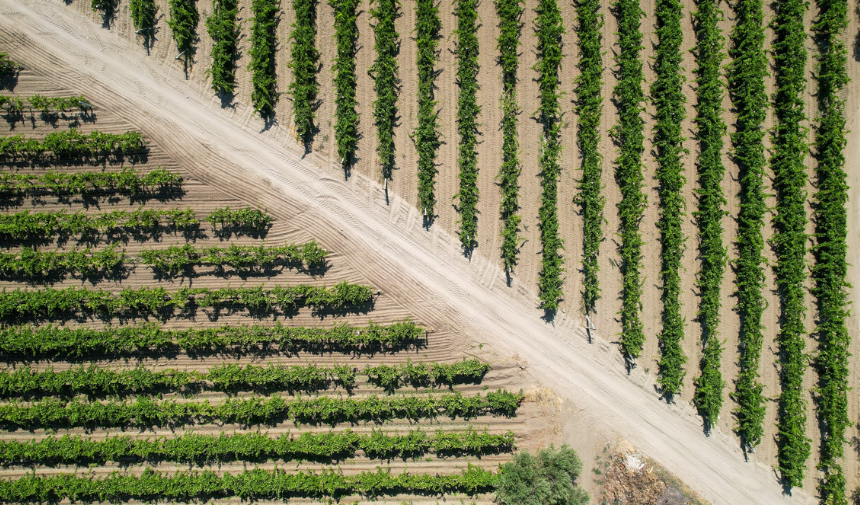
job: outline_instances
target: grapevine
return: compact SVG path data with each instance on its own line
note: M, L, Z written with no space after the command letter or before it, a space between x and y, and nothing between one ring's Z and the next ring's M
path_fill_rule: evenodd
M371 9L370 14L377 24L373 27L375 38L376 59L369 71L374 81L376 99L373 103L375 123L377 128L377 153L383 179L387 187L387 181L391 180L395 162L394 130L397 114L397 103L400 87L397 58L399 51L399 37L395 27L395 21L400 15L400 0L373 0L377 7Z
M289 65L292 69L294 78L290 86L292 97L296 130L298 136L307 147L315 128L314 121L318 88L316 77L319 55L315 46L316 32L316 0L293 0L293 7L296 16L291 37L293 41L291 51L291 61Z
M418 124L413 136L418 152L418 200L425 220L430 221L435 214L436 199L434 190L435 184L437 150L441 143L439 136L437 103L434 98L435 79L439 71L436 67L439 58L438 54L439 32L442 28L437 0L417 0L417 15L416 42L418 53Z
M207 32L212 40L212 47L211 51L212 65L206 72L212 78L211 87L215 93L233 95L236 85L236 73L238 54L238 45L240 34L240 27L237 19L239 9L238 0L213 0L213 14L206 19Z
M255 110L267 121L274 113L274 108L278 101L275 51L277 43L277 27L280 21L280 0L252 0L251 9L254 16L251 31L251 48L249 52L251 59L248 70L252 72L252 90L251 97Z
M456 48L457 64L457 83L460 89L457 108L457 127L459 139L458 161L459 169L459 189L455 197L460 201L457 209L460 215L459 237L462 246L468 253L477 246L477 203L478 199L477 176L478 171L477 160L477 137L479 133L477 118L480 113L480 107L477 102L477 92L479 88L477 81L479 66L478 60L479 46L477 31L477 0L457 0L455 14L458 18L457 33L458 40Z

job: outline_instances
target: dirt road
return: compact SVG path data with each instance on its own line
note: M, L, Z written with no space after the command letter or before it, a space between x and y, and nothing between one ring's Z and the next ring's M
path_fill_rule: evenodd
M358 174L347 181L329 176L316 165L321 159L311 156L302 160L300 147L287 136L286 128L261 131L263 125L234 109L225 109L200 86L190 86L176 70L139 56L127 42L57 2L33 0L0 0L0 44L14 53L20 52L62 81L65 88L79 90L95 102L129 120L197 177L244 201L265 206L274 215L291 215L296 226L308 226L321 243L350 259L360 274L426 321L444 321L475 340L489 344L502 353L517 354L531 374L572 403L597 428L616 432L633 442L713 503L813 503L809 494L783 495L772 470L763 464L745 463L734 438L725 432L703 437L699 420L688 405L667 405L659 401L643 371L625 377L616 349L603 339L589 345L578 321L560 313L553 324L544 323L527 286L507 287L495 262L477 258L469 262L461 256L457 240L438 228L422 229L420 213L397 196L388 199L376 183Z

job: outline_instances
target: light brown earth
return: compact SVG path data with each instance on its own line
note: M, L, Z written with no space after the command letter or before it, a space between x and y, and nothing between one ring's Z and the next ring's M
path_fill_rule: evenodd
M331 65L332 9L324 2L318 7L319 43L322 55L320 125L313 152L305 157L291 137L289 100L283 98L276 111L281 124L266 131L249 106L248 41L246 37L235 106L225 108L210 92L204 74L210 42L201 22L201 40L190 81L184 80L166 24L167 4L162 1L159 39L148 59L134 35L124 2L110 31L102 29L84 0L72 3L1 0L0 36L4 48L67 89L81 92L143 131L193 177L249 205L258 203L350 260L355 272L439 331L449 331L457 345L484 343L499 357L515 356L529 374L564 398L562 439L575 445L587 467L602 433L620 433L714 503L811 502L815 484L815 456L811 457L805 487L790 497L781 494L773 472L777 451L773 440L776 403L769 404L764 442L746 464L733 434L732 401L726 397L722 419L710 439L701 434L701 423L689 402L697 366L695 223L688 214L683 303L689 331L683 348L689 359L684 393L674 406L659 402L654 392L660 312L659 289L658 203L653 163L646 148L646 190L649 204L642 225L646 272L643 315L648 341L638 368L627 378L616 347L620 287L615 246L617 190L612 175L613 145L604 140L604 184L606 191L606 239L601 258L603 296L595 320L600 337L589 345L581 328L578 262L582 224L572 204L578 172L574 116L568 104L563 140L565 161L559 196L561 221L567 257L564 310L551 325L542 323L535 307L536 278L540 262L537 217L540 193L537 162L539 133L530 116L537 108L532 25L536 0L526 2L519 84L524 247L512 286L506 288L498 259L498 192L494 181L500 149L499 71L495 63L495 17L490 0L480 6L482 139L479 155L479 248L470 262L463 258L456 238L457 216L450 202L457 189L455 109L454 8L442 2L441 74L437 80L444 144L439 150L438 215L435 226L424 231L416 201L415 155L408 134L415 127L414 44L409 38L414 6L405 1L399 25L401 37L401 123L397 131L398 168L386 203L374 157L375 135L370 114L373 99L372 80L360 70L358 88L363 136L353 177L344 181L333 149ZM854 79L847 92L850 136L846 155L851 188L859 187L860 126L856 122L860 93L858 63L852 52L848 72ZM779 392L773 340L777 328L778 300L772 294L764 319L767 332L761 373L767 395L775 399ZM737 356L737 318L733 311L729 270L723 296L724 373L730 389ZM568 27L561 80L571 92L576 60L573 7L561 2ZM286 68L291 7L285 2L279 32L280 90L286 91L290 76ZM359 70L373 61L373 41L366 2L360 20ZM643 2L644 59L652 57L654 1ZM858 234L849 235L850 281L860 286ZM685 195L693 212L695 141L690 139ZM726 192L730 213L737 213L736 169L727 162ZM848 447L844 464L851 490L860 482L857 454ZM614 77L606 72L604 132L614 123L610 92ZM686 53L689 116L694 102L693 56ZM605 7L605 48L615 40L615 21ZM849 230L858 230L860 208L853 197L849 209ZM851 316L852 355L860 355L857 317ZM807 432L817 445L814 411L809 404ZM848 35L851 49L859 26L852 15ZM735 224L726 217L726 241L734 238ZM857 398L851 397L850 419L858 420ZM200 2L201 20L212 10L206 2ZM244 3L245 30L250 24L249 2ZM851 386L857 387L857 366L852 366ZM808 117L815 117L810 88ZM806 385L813 386L815 376L810 369ZM691 33L689 18L685 18L685 34ZM646 64L646 83L654 79ZM687 0L685 13L695 9Z

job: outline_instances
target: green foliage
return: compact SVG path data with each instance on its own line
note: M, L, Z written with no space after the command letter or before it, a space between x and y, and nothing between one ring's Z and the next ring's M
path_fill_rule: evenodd
M219 226L222 234L233 232L237 233L241 230L245 230L256 233L261 233L267 230L271 225L273 218L261 210L248 207L234 210L228 207L215 209L205 220L211 224L217 230Z
M599 0L581 0L576 3L577 15L577 33L579 40L579 76L576 80L576 112L579 119L577 125L577 144L581 154L582 178L579 182L578 191L575 201L580 207L580 212L583 217L583 306L586 314L594 312L596 303L600 296L598 258L603 237L602 225L604 221L603 212L605 200L601 194L602 158L598 151L600 140L600 126L602 111L602 80L603 66L601 46L601 31L604 25Z
M619 48L616 59L618 81L612 93L619 117L618 122L609 133L620 152L616 160L615 179L622 195L618 206L620 237L619 251L621 259L620 268L622 276L621 309L621 351L629 370L634 365L642 350L645 340L640 314L642 309L642 242L640 227L647 199L642 191L643 177L642 154L644 150L644 122L642 118L644 95L642 84L644 80L641 56L642 43L641 18L645 15L637 0L618 0L612 5L618 25Z
M719 26L724 16L716 0L699 0L697 12L693 16L697 42L695 50L697 65L696 137L699 143L698 162L699 186L696 190L698 197L698 210L694 213L699 229L699 245L700 269L697 281L700 299L698 318L702 331L703 356L700 364L701 375L695 379L694 403L703 417L707 431L718 421L723 400L722 392L725 385L721 372L721 347L718 330L720 322L721 287L727 259L727 252L722 239L722 218L728 214L723 208L727 203L721 187L725 173L722 155L727 127L722 118L724 91L724 85L721 79L721 65L724 58L724 38Z
M495 0L495 6L499 21L500 34L498 40L499 59L502 69L503 94L501 99L503 115L501 127L503 136L502 155L502 164L497 177L501 189L502 199L500 206L500 216L503 223L501 254L506 273L510 276L517 261L520 237L518 232L521 221L519 201L519 186L518 181L521 169L518 157L519 149L517 127L517 117L520 111L517 105L516 90L519 49L522 24L523 4L522 0Z
M479 130L478 116L480 112L480 107L477 102L479 62L478 64L479 46L477 31L478 23L477 0L457 0L455 11L458 21L456 33L458 38L456 47L457 67L456 81L460 89L457 108L457 125L459 141L458 159L460 188L455 196L459 202L457 209L460 215L459 237L462 246L467 252L477 247L477 203L478 199L477 176L478 172L477 159L477 149Z
M152 46L156 31L157 15L158 7L155 0L130 0L129 5L129 9L130 13L136 33L143 35L144 41L144 46L148 51Z
M369 366L365 368L364 372L368 377L369 382L390 392L407 384L416 388L421 387L446 385L450 386L461 383L479 383L490 368L490 365L475 359L449 364L432 363L428 364L424 363L413 364L410 358L406 364Z
M424 217L432 219L435 214L436 199L434 190L435 184L437 148L441 145L438 128L438 113L434 90L436 77L440 71L434 67L438 61L438 51L439 33L442 27L437 0L417 0L417 10L416 43L417 47L418 85L418 125L412 136L418 151L418 201Z
M173 502L204 501L215 498L234 497L250 501L274 499L283 500L289 497L302 497L318 499L333 498L359 494L370 497L408 493L440 496L461 493L472 495L488 492L496 483L496 474L470 465L459 474L438 475L422 474L392 474L390 469L379 468L374 472L366 471L348 476L334 470L317 472L253 469L234 474L209 471L178 471L170 475L147 468L141 475L131 475L115 472L100 478L66 473L47 476L30 475L14 480L0 479L0 499L3 503L46 502L54 503L73 497L75 501L88 503L109 501L114 502L134 500L149 502L160 500L168 500Z
M27 98L31 108L38 110L44 114L48 114L50 111L55 110L67 111L76 108L83 112L91 110L93 105L83 95L66 97L47 97L39 95L34 95Z
M394 128L397 116L397 103L400 87L399 73L397 58L400 42L395 26L395 21L400 15L400 0L372 0L377 7L370 9L370 15L377 22L374 27L376 59L368 71L374 81L376 99L373 103L375 123L377 128L377 153L383 179L391 180L395 162Z
M184 69L187 79L188 69L193 63L196 52L196 43L198 42L197 27L199 20L199 13L196 4L197 0L169 0L169 6L170 18L167 22L173 33L173 38L177 46L178 53L177 58L183 60Z
M807 176L804 161L807 152L804 104L803 97L806 90L806 33L803 24L808 2L801 0L780 0L776 5L776 13L773 25L775 36L772 52L774 60L776 90L773 97L776 127L772 133L772 147L771 166L774 173L773 182L777 200L773 222L775 232L772 243L777 259L775 275L780 297L780 328L776 339L779 345L781 390L777 424L778 466L784 486L802 487L806 466L810 453L810 440L805 436L806 414L803 380L808 361L803 353L805 328L804 319L806 308L803 284L807 276L806 253L807 234L806 193Z
M768 64L764 46L765 42L763 0L744 0L735 3L734 8L737 21L731 35L732 45L731 53L732 61L727 71L730 96L737 115L735 131L731 136L734 149L733 158L738 167L741 187L736 246L738 257L734 265L737 303L736 308L740 318L740 351L739 370L732 398L738 403L734 413L737 421L735 431L739 434L743 451L752 451L762 440L766 400L759 377L763 339L762 315L765 305L763 294L764 280L764 217L767 209L764 192L766 157L763 141L765 135L764 122L767 116L768 100L765 86Z
M582 464L575 451L566 445L556 450L552 445L534 455L527 452L520 452L515 455L513 461L502 465L498 476L495 500L502 505L585 505L590 502L588 494L574 483L582 471Z
M316 0L292 0L296 18L291 36L293 41L289 66L292 70L294 78L289 87L292 95L296 131L299 137L307 145L314 130L314 122L318 88L316 74L318 69L319 53L315 46L316 30Z
M197 248L187 243L182 246L171 246L166 249L153 249L141 252L139 258L141 262L150 266L155 270L165 275L174 276L184 273L193 266L207 264L219 267L229 266L235 269L247 271L253 270L266 271L282 265L299 265L303 263L310 269L324 266L328 252L317 245L315 240L302 245L288 244L281 246L257 246L232 244L227 248L215 246Z
M812 28L818 43L818 108L820 115L816 130L816 189L814 208L815 236L813 276L815 283L813 293L817 301L817 325L815 331L819 344L816 365L819 377L816 402L819 424L822 430L818 468L821 473L818 489L821 504L847 505L845 489L846 481L840 462L844 454L845 431L851 424L848 409L850 338L846 324L848 318L847 247L846 239L848 231L846 206L849 196L845 170L846 120L844 113L845 102L840 96L847 83L847 51L843 39L844 31L848 24L848 2L844 0L818 0L819 14Z
M397 433L388 434L375 430L368 434L358 434L351 431L314 433L306 432L296 436L289 433L272 438L261 432L209 435L187 432L172 438L160 436L153 439L133 439L127 435L109 436L104 440L95 440L75 435L53 436L38 440L0 442L0 464L76 465L103 464L110 462L141 462L157 460L200 465L252 460L315 461L321 459L345 459L359 456L361 451L370 458L388 459L399 458L417 458L432 453L439 455L462 454L477 456L510 452L515 448L515 437L511 431L496 435L469 429L465 431L428 433L421 429L411 430L403 434Z
M274 108L278 101L279 95L277 91L276 63L277 27L280 21L280 0L252 0L251 9L254 16L251 31L251 47L249 52L251 59L248 70L252 72L252 89L251 98L256 111L266 120L274 114Z
M194 288L184 287L174 292L169 292L162 287L126 288L118 293L107 291L73 287L57 289L51 288L40 290L21 290L7 291L5 287L0 294L0 319L15 318L31 319L38 318L52 320L86 314L95 314L103 318L123 317L127 318L148 315L167 317L173 314L177 309L181 311L192 307L236 310L243 307L253 315L259 316L279 313L290 314L301 307L311 307L318 311L325 310L341 310L360 307L372 302L373 294L371 287L351 284L345 281L331 288L303 285L287 287L276 286L268 290L262 287L222 288Z
M31 212L27 210L11 214L0 214L0 237L7 241L42 240L56 236L64 237L80 235L82 239L93 240L100 234L116 235L120 232L155 235L167 226L176 229L189 229L199 224L192 209L148 209L141 207L134 211L118 210L89 215L82 211L68 214L65 210L55 211Z
M303 398L286 399L280 396L229 398L218 404L202 401L178 402L172 399L159 402L147 397L137 397L135 401L108 400L104 402L91 402L74 399L68 402L56 399L47 399L24 404L14 401L0 405L0 423L8 428L33 429L40 427L129 427L174 426L203 423L239 424L246 426L261 424L276 424L289 419L297 424L328 425L366 421L382 422L393 419L417 420L437 417L441 415L468 420L484 415L514 416L523 398L523 394L499 390L486 395L464 396L458 392L439 394L351 398L322 396Z
M336 91L335 132L338 154L342 160L341 164L345 167L351 164L356 148L359 135L358 130L359 118L356 109L357 105L356 94L357 83L356 68L356 60L358 33L356 11L360 0L329 0L330 5L335 9L335 26L337 46L337 54L333 66L333 70L336 74L334 80Z
M25 138L23 135L0 137L0 158L6 158L10 160L27 160L41 158L45 159L56 158L97 158L101 159L112 157L120 158L127 154L136 154L145 152L147 143L140 132L131 131L121 134L112 134L99 131L93 131L88 134L80 134L74 127L68 130L53 131L45 135L43 140Z
M23 66L13 61L9 58L8 54L4 52L0 52L0 77L10 76L14 76L21 70L23 70Z
M684 335L685 322L681 315L680 288L681 259L684 248L682 225L685 203L681 192L684 182L682 156L686 151L683 146L682 121L685 115L683 86L685 81L681 60L681 48L683 37L681 26L682 6L678 0L658 0L656 6L657 33L658 41L654 66L656 79L651 88L652 101L656 109L654 135L661 212L658 224L661 234L663 326L660 336L659 384L665 397L669 398L680 393L685 373L683 365L686 361L681 345Z
M226 364L211 368L207 373L170 369L155 371L139 366L135 368L117 371L92 365L88 367L80 366L57 372L52 369L38 371L25 366L14 371L0 373L0 398L23 397L28 398L55 395L70 398L80 394L95 397L135 394L150 395L166 390L210 387L216 390L230 392L250 390L309 391L321 391L337 385L349 389L355 387L355 376L352 369L344 366L322 367L311 364L300 366L270 365L266 366Z
M88 279L107 276L124 265L125 251L117 251L118 244L114 244L103 250L94 252L89 248L82 251L74 250L67 252L40 251L30 247L25 247L20 254L0 252L0 278L17 279L21 280L62 279L71 276Z
M132 353L184 351L190 353L233 350L245 353L261 350L281 351L286 353L331 351L335 349L347 352L371 351L375 349L394 349L415 343L427 331L409 320L387 325L370 324L361 328L341 323L329 329L285 326L279 322L266 326L229 325L211 328L166 329L154 323L126 326L112 326L100 329L82 327L74 328L59 326L7 326L0 328L0 355L13 356L20 355L35 358L55 357L73 359L95 354L120 355Z
M538 121L541 123L543 135L540 156L542 200L539 212L542 249L542 263L538 281L539 287L540 308L550 312L558 310L559 304L563 297L562 287L563 261L560 251L564 249L563 242L559 235L558 211L557 207L558 185L561 169L560 165L561 145L561 109L559 105L559 72L562 56L562 35L564 31L562 15L555 0L540 0L537 9L536 29L538 40L537 50L538 60L534 68L538 71L538 81L540 92L540 105Z
M0 195L34 195L51 194L60 196L75 195L117 194L138 196L142 194L153 193L170 189L179 190L183 180L181 176L165 169L159 168L143 173L130 168L123 167L119 172L89 171L61 172L51 171L40 173L16 173L8 172L0 173Z
M213 0L213 14L206 19L207 32L212 40L212 47L211 51L212 65L206 72L212 78L211 87L216 94L233 94L236 87L236 77L237 61L239 57L238 50L238 44L241 31L238 19L238 0Z

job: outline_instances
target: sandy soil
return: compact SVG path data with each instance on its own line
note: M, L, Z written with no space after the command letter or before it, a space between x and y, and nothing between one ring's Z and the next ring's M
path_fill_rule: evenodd
M580 426L606 426L626 436L714 503L809 501L803 492L782 496L770 468L774 462L774 445L767 439L754 461L745 464L730 433L731 418L727 413L716 434L707 440L700 433L700 423L686 400L667 407L653 398L653 368L644 364L630 377L624 377L614 341L617 284L607 281L597 327L605 338L587 346L577 316L560 315L552 326L540 323L533 294L538 263L535 219L539 182L536 177L536 137L528 116L537 108L530 98L533 34L530 29L533 4L528 4L521 69L523 184L526 244L513 289L506 288L494 253L483 240L496 240L482 231L480 253L469 262L462 258L454 236L456 216L441 212L436 226L424 232L407 182L392 188L395 195L387 206L370 163L360 163L354 177L344 182L329 153L319 152L303 157L286 128L274 128L259 136L262 125L249 111L241 89L234 108L220 109L220 100L211 97L203 79L186 81L169 56L166 26L152 59L142 58L143 50L131 42L124 10L111 33L83 20L71 9L58 4L4 1L3 39L10 52L51 70L69 88L87 90L87 95L136 124L174 156L180 165L207 183L232 189L231 195L248 203L264 203L271 212L313 230L325 246L357 259L355 270L429 323L462 331L475 342L491 343L500 356L516 352L530 372L565 398ZM656 335L659 312L657 283L656 196L649 186L649 208L642 228L647 246L646 332ZM451 132L454 99L452 39L453 16L443 7L442 73L439 79L443 131ZM579 232L574 224L565 230L568 264L565 310L579 312L575 267ZM440 202L455 190L455 137L446 132L446 145L440 151ZM565 131L565 172L560 202L572 200L576 164L573 121ZM494 64L482 58L482 120L488 133L494 131L499 97L486 94L493 84L483 71ZM493 48L492 11L482 6L482 53ZM563 65L564 82L572 82L575 45L569 33ZM727 355L733 355L733 315L727 297L724 315ZM689 381L695 376L697 340L693 325L685 347L690 359ZM373 130L362 115L363 159L371 158ZM481 194L493 193L493 165L481 165ZM372 81L362 76L358 93L364 108L372 101ZM684 311L691 322L696 300L689 275ZM776 394L776 373L768 363L762 369L770 395ZM613 272L614 247L607 231L604 272ZM372 41L363 23L361 61L371 59ZM645 4L647 40L653 40L653 5ZM694 238L690 238L685 263L689 271L695 269ZM607 145L604 182L610 188L612 147ZM496 220L493 207L482 207L481 226ZM849 478L856 483L855 457L846 460ZM481 160L492 156L492 139L485 138ZM614 195L608 190L607 214L611 231ZM766 327L775 329L775 306L771 303ZM560 211L568 223L578 222L570 207ZM855 156L849 156L849 169L856 187ZM857 226L858 208L852 200L851 224ZM62 61L79 70L59 74ZM403 107L401 130L409 120L408 107ZM656 355L656 341L649 339L648 355ZM409 86L404 86L402 102L411 100ZM283 101L277 110L280 118L288 117ZM331 10L320 7L320 25ZM286 5L282 31L288 25L289 9ZM395 181L407 180L402 170L395 173ZM726 190L730 198L738 189L729 183ZM614 20L607 16L607 32L613 31ZM204 62L205 35L198 56ZM851 75L857 74L857 61L851 60ZM849 98L858 98L856 86L849 90ZM688 173L688 189L692 191L693 174ZM401 75L406 77L408 64L402 62ZM857 417L857 406L852 402L852 419ZM805 489L814 488L811 474ZM850 252L856 258L856 237ZM398 149L404 136L398 129ZM857 285L856 266L850 272ZM402 54L412 49L405 41ZM84 12L83 1L73 4ZM692 237L692 221L685 230ZM566 438L577 437L565 428ZM196 76L205 64L197 63ZM856 33L855 20L848 32ZM570 6L564 13L572 19Z

